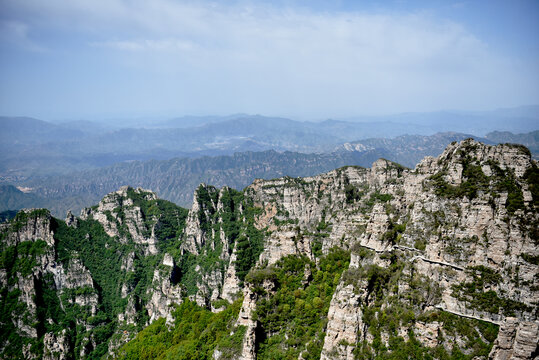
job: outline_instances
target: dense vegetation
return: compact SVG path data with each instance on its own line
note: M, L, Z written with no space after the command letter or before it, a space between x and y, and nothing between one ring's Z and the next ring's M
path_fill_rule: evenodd
M30 323L31 315L29 310L24 303L19 302L19 297L21 293L20 289L8 290L16 283L19 276L26 277L30 275L36 263L36 258L41 255L46 251L47 244L41 240L34 241L36 242L28 241L20 242L19 244L10 246L2 246L2 251L0 259L0 269L6 271L7 279L7 287L0 288L0 343L3 347L2 352L2 357L16 359L21 358L20 350L24 344L30 345L32 352L38 355L42 352L40 338L36 339L25 338L21 336L17 328L13 323L12 318L18 316L26 320L26 325L33 325ZM43 337L43 329L38 329L37 336Z
M315 263L304 256L288 256L278 261L275 265L265 268L252 270L248 275L246 280L258 295L255 319L260 323L260 334L266 335L258 340L257 359L296 359L301 353L302 359L319 359L322 348L329 305L335 289L339 282L342 271L348 267L349 259L349 253L339 249L332 249L328 255L321 257L319 262Z
M126 299L122 299L120 295L121 284L125 282L129 288L133 289L138 299L145 303L147 299L146 290L152 281L153 269L161 262L162 255L150 255L144 253L144 249L132 242L121 242L107 235L101 224L94 220L79 220L77 227L69 227L64 222L58 221L55 236L58 242L58 257L61 262L68 262L75 252L81 259L85 267L89 269L100 291L105 312L111 318L125 309ZM139 229L146 237L150 236L150 230L155 224L155 235L158 241L158 247L164 252L178 250L180 243L176 241L184 228L187 210L179 207L165 200L148 198L148 193L140 192L128 187L127 192L127 198L133 201L133 206L139 207L144 221L144 227ZM122 206L115 209L117 219L116 223L120 236L130 238L130 234L124 222L126 206ZM134 253L133 266L134 272L126 273L120 270L122 262L126 254ZM147 319L142 316L138 322L142 326Z
M241 297L232 304L227 304L224 310L218 313L214 313L186 299L172 314L175 320L172 327L168 326L163 318L156 321L139 333L136 338L119 349L118 353L120 359L131 360L175 359L180 360L210 360L216 347L222 353L223 359L233 359L237 357L241 349L241 343L246 329L242 326L234 327L241 305L242 299Z
M77 328L76 339L74 343L76 354L79 347L89 345L78 341L91 338L100 340L97 347L91 351L90 357L98 358L106 353L108 346L107 342L117 328L117 315L125 310L127 299L122 297L120 291L123 283L132 291L136 303L145 304L149 296L146 292L152 281L153 270L160 262L162 255L145 256L143 250L132 243L123 244L115 239L108 236L101 225L94 220L80 221L76 228L68 227L62 222L58 222L55 237L58 242L58 259L67 265L74 256L78 256L83 264L91 273L100 301L99 312L94 316L81 316L80 309L72 314L72 321L83 320L90 322L95 327L87 335L85 330ZM133 272L126 272L121 266L125 255L134 252ZM145 311L138 311L136 320L139 331L147 324L148 317ZM64 292L62 298L69 296Z
M6 271L10 285L17 277L30 275L38 264L35 259L49 251L56 254L57 260L68 271L72 263L79 263L91 273L93 284L89 287L68 288L58 292L51 274L34 279L38 303L37 324L27 324L38 329L38 339L32 340L19 336L9 318L17 314L23 317L32 318L23 305L17 303L19 290L8 292L7 288L0 289L2 306L1 315L3 339L9 339L9 344L4 351L4 355L19 354L23 343L33 343L32 352L42 354L43 334L50 332L57 333L63 329L68 329L65 335L72 350L72 355L87 352L89 358L101 358L108 350L108 341L113 335L123 331L143 330L149 319L143 308L152 294L147 292L152 282L154 269L160 266L164 252L172 255L178 265L171 276L174 283L180 283L185 290L185 295L192 295L200 290L199 286L203 283L200 273L209 273L215 269L224 270L227 264L221 255L224 250L220 228L227 241L228 255L236 248L237 260L235 266L241 282L254 265L263 247L263 232L254 227L255 215L261 212L238 191L228 188L220 192L214 187L200 186L197 192L199 206L198 221L208 240L196 254L181 251L182 235L188 211L167 201L153 198L153 194L127 187L125 197L117 194L111 195L118 205L115 209L103 211L107 219L118 230L118 236L110 237L101 224L92 218L76 220L76 226L69 226L64 222L52 218L48 211L19 212L8 226L11 232L18 232L30 221L42 221L54 231L55 249L49 249L43 240L21 242L11 246L1 245L0 267ZM199 323L200 330L214 321L221 322L218 336L224 338L220 344L224 352L233 350L242 337L242 328L232 337L223 337L222 331L228 329L231 314L237 314L238 303L214 319L208 310L195 309L188 301L178 311L179 326L183 327L183 320L188 313L196 319L204 313L208 321ZM156 255L148 254L143 246L135 244L128 223L128 212L139 208L142 219L136 230L146 238L155 235L160 252ZM128 297L132 298L137 311L134 326L118 323L118 315L126 310ZM93 310L88 306L78 305L76 299L92 295L99 299L99 305ZM200 341L186 347L178 345L176 351L185 352L188 347L199 348ZM202 358L202 353L197 351L185 358ZM127 256L132 259L131 269L124 268ZM121 296L122 287L129 291L129 297ZM189 338L194 341L200 333L192 333ZM2 237L8 236L9 232L2 232ZM211 355L211 349L207 347L206 352ZM227 323L223 323L225 314Z
M148 301L147 290L152 281L153 271L161 260L162 255L147 255L142 248L131 241L123 242L109 236L98 221L77 219L77 227L67 226L65 222L52 218L47 210L35 210L30 212L20 211L10 223L7 231L1 232L2 240L36 222L40 222L54 232L55 249L50 248L43 240L25 241L9 246L2 242L2 253L0 257L0 267L6 271L9 287L20 277L28 277L33 273L33 280L29 286L35 288L37 311L34 315L24 304L18 303L19 289L9 292L7 288L0 289L2 306L1 319L2 342L7 340L9 345L4 349L3 355L19 359L22 343L32 344L31 352L42 356L44 333L59 333L65 328L65 336L73 352L69 356L73 357L84 349L90 359L99 358L107 352L109 339L118 328L118 314L125 310L127 300L119 294L123 283L129 288L138 307ZM155 233L160 247L163 251L180 246L176 240L184 227L187 211L167 201L161 200L149 200L142 194L128 188L128 197L140 208L147 228L155 225ZM88 287L65 288L58 292L51 273L34 273L39 264L38 257L53 253L58 263L63 265L64 271L68 271L73 263L79 262L92 274L92 284ZM14 329L10 317L19 315L28 325L37 330L37 339L32 340L22 337ZM126 208L115 208L120 235L129 237L125 225L121 224ZM100 301L94 311L87 305L79 305L75 299L93 296ZM139 331L148 323L148 317L145 311L138 311L136 321ZM128 272L121 268L125 256L133 253L133 271Z

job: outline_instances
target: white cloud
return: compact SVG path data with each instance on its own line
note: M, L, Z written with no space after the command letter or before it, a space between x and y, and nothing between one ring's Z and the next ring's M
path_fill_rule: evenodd
M148 50L175 48L183 48L179 44L194 42L215 53L228 50L256 53L277 50L289 51L296 56L338 51L354 56L373 57L388 55L411 60L418 60L449 51L469 51L481 43L459 25L430 18L427 14L410 14L374 15L358 13L317 13L305 10L282 9L259 5L242 6L238 5L225 6L206 2L178 2L169 0L139 1L110 0L106 1L84 0L71 1L51 0L46 2L31 0L21 3L13 0L8 3L33 15L37 23L48 21L48 26L58 27L86 33L91 36L105 39L103 43L124 42L135 43Z
M537 86L530 85L524 70L518 68L510 57L502 58L490 51L488 45L463 26L425 13L393 13L389 14L320 12L296 8L278 8L249 2L224 5L211 2L158 0L123 0L29 1L4 0L4 8L26 19L35 26L77 35L79 40L103 53L114 52L114 61L123 62L144 72L169 73L172 78L168 79L186 99L182 103L192 104L191 112L210 102L229 107L217 108L218 113L241 111L268 112L275 108L283 114L296 112L303 114L346 115L364 112L382 112L408 110L427 110L451 107L469 108L500 104L507 100L515 102L517 94L508 92L505 85L522 82L521 88L537 96ZM27 29L15 29L12 33L19 31L26 38Z
M29 51L38 52L46 51L44 47L37 44L37 43L30 39L29 34L30 30L29 26L25 23L18 21L0 21L0 40L4 42L10 43L25 49Z
M147 51L188 51L192 50L194 46L191 42L177 39L165 39L155 40L146 39L142 40L131 40L111 41L95 42L91 43L92 46L104 48L109 48L124 51L136 52Z

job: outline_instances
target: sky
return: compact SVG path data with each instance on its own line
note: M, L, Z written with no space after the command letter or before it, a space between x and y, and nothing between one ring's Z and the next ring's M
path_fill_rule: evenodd
M46 120L97 120L118 118L171 117L186 115L221 115L245 113L306 119L332 118L451 109L468 110L485 110L539 103L539 0L440 1L282 0L278 1L68 0L0 0L0 116L30 116Z

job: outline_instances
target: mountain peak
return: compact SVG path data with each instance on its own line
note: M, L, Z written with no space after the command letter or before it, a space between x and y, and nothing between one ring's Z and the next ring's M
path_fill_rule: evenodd
M517 177L522 177L528 168L532 166L531 153L525 146L517 144L509 144L487 145L471 138L458 142L451 143L437 159L439 165L443 166L444 168L458 166L462 166L468 163L483 166L488 163L492 163L504 170L510 169Z

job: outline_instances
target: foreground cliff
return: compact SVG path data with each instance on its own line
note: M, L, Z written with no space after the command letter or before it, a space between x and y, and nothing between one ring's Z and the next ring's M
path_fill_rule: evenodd
M460 359L472 358L531 359L538 356L539 250L539 171L526 148L512 145L488 146L469 140L451 144L438 158L425 158L413 171L385 160L377 160L370 169L347 167L314 177L258 180L243 191L202 185L196 191L190 212L141 189L123 188L106 196L97 206L84 210L79 218L69 214L65 221L55 219L45 210L24 211L2 228L1 299L1 346L2 358L91 358L104 357L151 358L276 359L280 358L321 359L421 358Z

